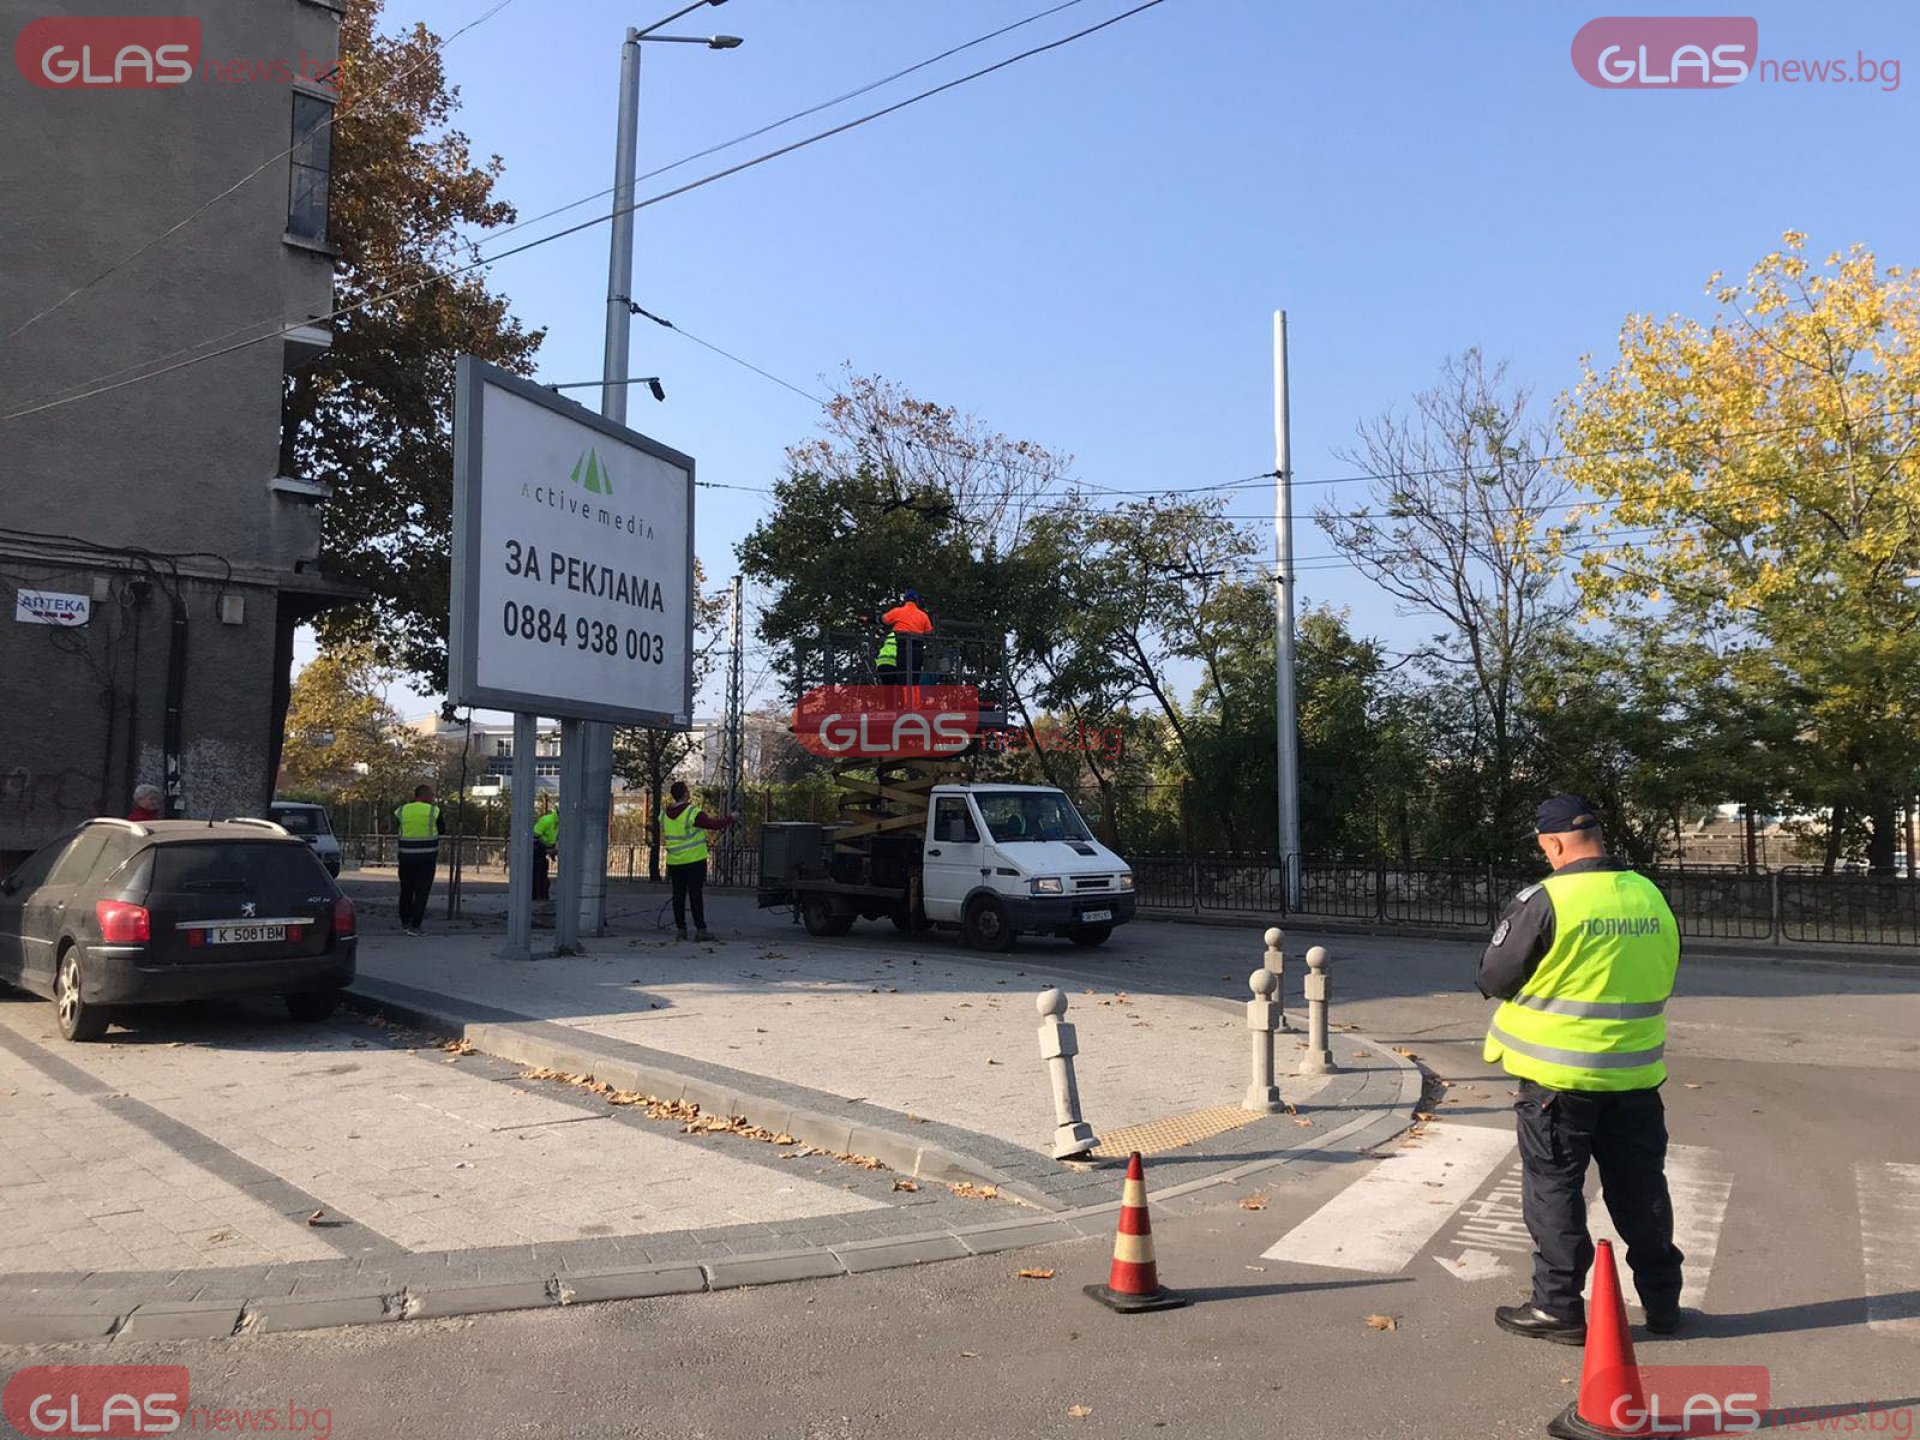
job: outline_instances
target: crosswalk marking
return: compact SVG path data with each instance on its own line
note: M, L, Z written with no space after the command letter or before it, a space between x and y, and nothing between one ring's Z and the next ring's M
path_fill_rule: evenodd
M1870 1327L1877 1331L1920 1336L1920 1228L1920 1164L1856 1162L1855 1173Z
M1514 1148L1513 1135L1505 1130L1463 1125L1431 1124L1421 1144L1396 1150L1266 1251L1263 1258L1390 1275L1406 1267Z
M1681 1305L1692 1308L1703 1306L1733 1181L1716 1151L1708 1147L1669 1145L1666 1170L1675 1221L1674 1240L1685 1256ZM1632 1291L1627 1275L1625 1246L1602 1197L1594 1196L1589 1208L1589 1229L1594 1240L1608 1239L1614 1244L1625 1290Z

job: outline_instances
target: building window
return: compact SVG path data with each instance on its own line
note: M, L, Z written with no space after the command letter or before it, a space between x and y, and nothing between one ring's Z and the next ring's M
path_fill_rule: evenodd
M495 741L495 755L503 757L510 757L512 748L510 740L498 737Z
M333 105L325 99L296 89L292 96L292 140L288 235L322 244L328 240L328 216L331 148L330 143Z
M535 768L537 777L558 779L560 773L560 766L556 763L538 763Z

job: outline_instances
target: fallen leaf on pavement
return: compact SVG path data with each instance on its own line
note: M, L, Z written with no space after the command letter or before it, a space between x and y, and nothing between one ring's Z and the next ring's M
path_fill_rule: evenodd
M234 1237L234 1231L223 1229L208 1235L208 1244L221 1244L231 1241Z
M1068 1408L1067 1413L1069 1417L1078 1419L1085 1418L1093 1413L1090 1406L1077 1404Z
M1001 1062L994 1058L989 1057L986 1062L990 1066L998 1066Z
M1418 1060L1417 1053L1407 1048L1396 1046L1394 1049L1396 1053L1410 1060Z
M1381 1331L1397 1331L1397 1317L1389 1315L1374 1314L1366 1317L1366 1323L1370 1328Z
M1314 1123L1310 1118L1298 1117L1294 1121L1297 1127L1304 1128L1312 1128Z
M1418 1122L1428 1122L1432 1121L1436 1118L1434 1114L1430 1112L1415 1112L1415 1120Z
M1240 1209L1251 1211L1260 1211L1266 1209L1269 1203L1267 1195L1261 1194L1254 1194L1242 1198L1239 1202Z
M971 1182L958 1182L949 1184L950 1192L962 1198L983 1199L989 1200L998 1198L999 1192L995 1185L977 1186Z
M1055 1275L1055 1270L1051 1268L1026 1268L1018 1271L1018 1278L1038 1280L1052 1280Z
M323 1209L316 1209L307 1219L306 1223L310 1226L315 1226L320 1224L324 1220L326 1213Z
M1701 1084L1693 1082L1685 1082L1685 1088L1692 1089L1697 1089L1702 1088Z
M453 1055L469 1055L475 1053L475 1048L472 1042L463 1037L442 1042L439 1048Z
M980 1358L979 1352L962 1350L960 1353L961 1358Z
M1369 1052L1364 1050L1356 1050L1351 1052L1350 1058L1359 1059L1368 1058Z
M907 1179L897 1179L892 1186L894 1191L917 1192L920 1188L917 1182Z

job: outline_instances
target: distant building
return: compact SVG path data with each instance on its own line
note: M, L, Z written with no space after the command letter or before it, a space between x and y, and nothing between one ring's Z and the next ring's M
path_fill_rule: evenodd
M187 17L142 21L148 63L104 33L127 22L97 18L85 53L61 17L9 30L16 42L0 88L0 204L6 235L0 280L0 514L0 644L0 856L33 848L86 816L126 813L137 783L161 784L184 815L264 814L277 769L296 626L357 592L319 572L319 513L329 492L282 466L283 377L327 351L335 253L329 238L331 80L344 0L201 0ZM179 30L180 52L152 37L154 26Z
M467 791L478 799L510 789L513 760L513 723L475 722L470 727L472 749L469 758L473 770ZM538 727L534 769L536 789L557 796L560 787L561 767L561 728L557 724ZM446 745L456 756L470 729L464 723L448 722L437 713L409 720L409 727Z

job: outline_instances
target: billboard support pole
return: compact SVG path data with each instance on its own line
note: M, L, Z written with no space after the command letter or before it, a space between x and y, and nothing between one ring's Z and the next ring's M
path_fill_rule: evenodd
M533 856L532 828L535 781L534 755L537 733L536 716L518 711L513 718L512 768L509 827L508 939L500 958L511 960L531 960L532 901L531 896Z

